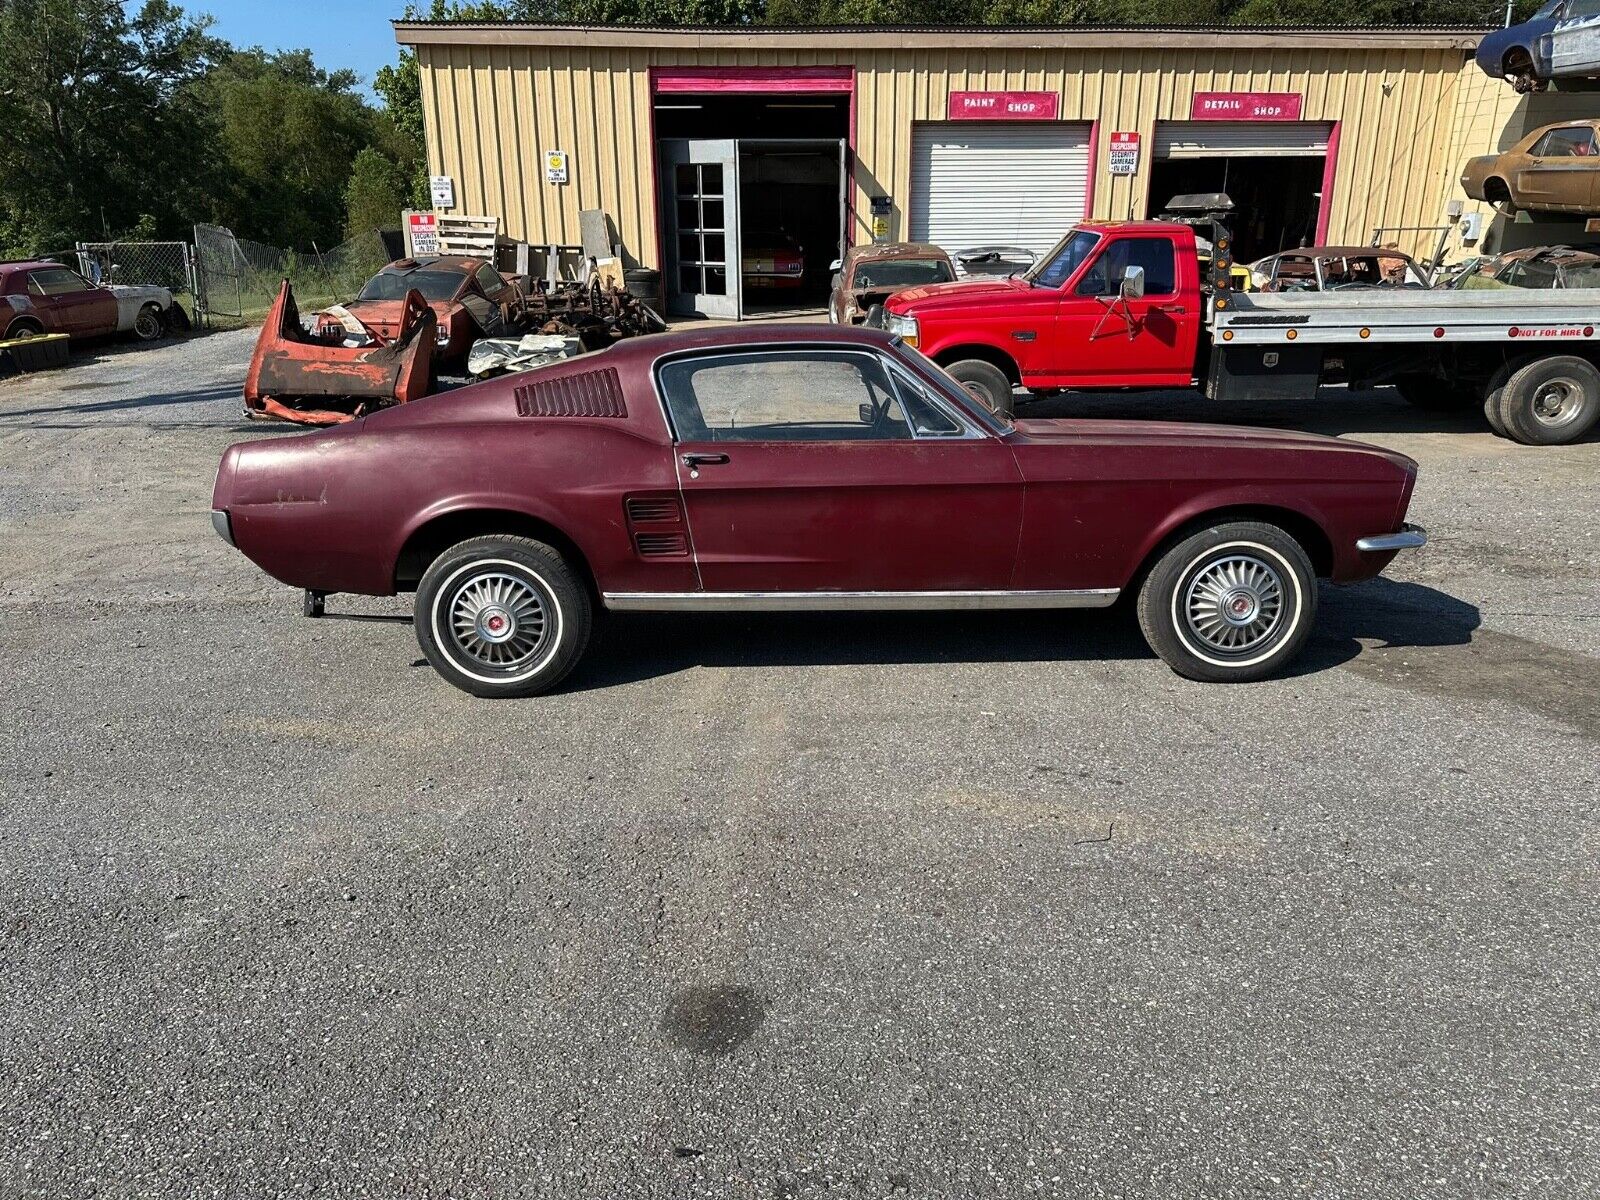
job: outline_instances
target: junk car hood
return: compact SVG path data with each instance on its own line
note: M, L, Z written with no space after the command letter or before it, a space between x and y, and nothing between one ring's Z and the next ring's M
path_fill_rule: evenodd
M957 281L913 287L895 293L890 302L891 310L897 313L905 313L913 309L921 311L961 305L971 301L1032 290L1032 284L1017 277L992 277L982 279Z

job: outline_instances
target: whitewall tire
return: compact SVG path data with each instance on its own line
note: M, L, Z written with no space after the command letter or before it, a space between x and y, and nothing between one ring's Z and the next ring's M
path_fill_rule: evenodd
M1262 522L1240 521L1220 524L1196 532L1169 548L1150 570L1138 596L1140 626L1150 647L1177 673L1191 679L1214 682L1258 680L1275 673L1300 654L1314 624L1318 599L1315 572L1303 546L1283 529Z
M579 661L589 641L594 609L584 582L556 549L531 539L503 536L474 537L451 548L431 564L419 583L413 609L418 642L432 666L451 684L480 697L515 697L539 694L556 686Z

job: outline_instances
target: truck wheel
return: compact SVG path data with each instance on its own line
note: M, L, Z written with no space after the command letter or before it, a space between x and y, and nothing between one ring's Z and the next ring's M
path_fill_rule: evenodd
M948 374L993 411L1010 416L1014 411L1014 400L1010 380L1000 368L984 360L970 359L956 362L944 368Z
M1396 381L1396 387L1407 403L1420 410L1434 412L1454 411L1463 407L1470 401L1459 384L1430 376L1401 376Z
M1205 682L1240 682L1260 679L1275 673L1299 653L1308 638L1316 615L1318 596L1315 572L1303 547L1283 529L1263 522L1221 523L1191 535L1164 553L1147 575L1138 596L1138 618L1147 643L1178 675Z
M1511 373L1500 393L1499 417L1508 438L1527 445L1553 445L1569 443L1583 436L1600 419L1600 372L1588 360L1572 356L1556 356L1531 360Z
M159 306L153 302L144 305L137 314L134 323L133 330L138 340L146 342L157 340L165 333L165 323Z
M566 676L582 656L590 636L593 616L588 588L558 551L532 539L507 536L483 536L464 541L441 554L428 568L418 585L414 607L416 636L427 659L445 680L476 696L492 698L530 696L550 690Z

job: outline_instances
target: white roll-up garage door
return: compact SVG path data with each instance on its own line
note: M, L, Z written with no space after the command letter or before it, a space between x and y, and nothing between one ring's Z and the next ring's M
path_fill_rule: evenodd
M1042 253L1055 244L1068 227L1085 216L1089 166L1089 125L1051 122L1016 123L954 122L914 124L910 218L910 238L933 243L952 253L979 245L1016 245Z
M1333 125L1326 122L1232 122L1200 121L1196 122L1158 122L1155 129L1154 154L1156 158L1176 158L1321 155L1326 153Z

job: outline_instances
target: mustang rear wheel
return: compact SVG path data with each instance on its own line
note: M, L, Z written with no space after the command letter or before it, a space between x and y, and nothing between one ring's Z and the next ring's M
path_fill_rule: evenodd
M1190 535L1164 553L1148 574L1138 597L1139 622L1148 644L1177 673L1191 679L1218 682L1259 680L1276 672L1299 653L1310 634L1317 607L1316 576L1304 548L1283 529L1263 522L1223 523Z
M531 539L503 536L473 538L450 548L430 565L418 585L415 602L415 628L420 646L433 667L453 685L480 697L517 697L544 693L559 683L580 660L590 636L593 616L589 592L573 569L556 549Z

